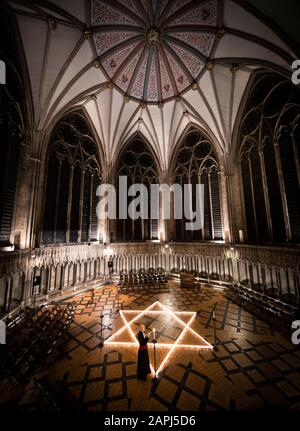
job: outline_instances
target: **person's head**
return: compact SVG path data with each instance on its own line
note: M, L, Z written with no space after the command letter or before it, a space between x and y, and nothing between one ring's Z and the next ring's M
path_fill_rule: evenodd
M140 331L144 332L145 330L145 325L144 324L140 324L139 327Z

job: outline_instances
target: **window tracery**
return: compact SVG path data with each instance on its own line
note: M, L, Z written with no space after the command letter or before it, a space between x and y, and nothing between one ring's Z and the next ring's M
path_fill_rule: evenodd
M44 243L67 243L86 242L99 240L98 223L96 208L98 199L95 193L101 181L101 169L98 156L97 145L86 120L81 113L72 113L61 120L53 131L48 149L47 162L47 173L42 241Z
M220 201L219 178L219 169L217 159L210 141L199 131L193 128L187 134L178 150L174 172L174 183L180 184L183 188L185 184L191 183L193 187L192 206L195 211L195 184L204 184L204 229L189 231L184 228L187 221L184 217L180 220L176 220L176 240L221 240L223 236L222 231L222 222Z

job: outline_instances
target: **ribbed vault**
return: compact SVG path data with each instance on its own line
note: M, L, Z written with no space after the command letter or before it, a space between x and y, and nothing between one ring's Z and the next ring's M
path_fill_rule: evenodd
M145 136L159 159L163 170L168 168L172 153L179 138L191 123L204 129L225 154L230 152L233 132L238 112L250 77L254 70L264 68L275 70L284 74L288 73L291 63L296 56L284 38L245 7L243 2L235 0L183 1L95 0L91 1L73 0L62 1L57 0L15 1L6 0L16 15L25 54L31 87L36 131L49 133L57 118L77 106L83 106L93 123L108 163L113 163L119 148L133 135L138 132ZM41 140L36 138L32 152L34 157L40 157Z

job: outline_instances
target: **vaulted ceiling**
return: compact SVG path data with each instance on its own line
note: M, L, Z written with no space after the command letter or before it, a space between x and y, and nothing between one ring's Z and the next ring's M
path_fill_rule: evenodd
M25 54L30 81L34 113L35 130L49 132L55 120L68 110L76 106L82 106L93 123L107 163L111 164L118 150L134 133L141 132L147 139L160 160L162 170L167 169L173 151L184 130L192 123L201 126L213 139L219 152L230 152L232 148L232 135L238 111L250 77L254 69L267 68L287 73L296 55L285 40L240 1L230 0L60 0L11 1L6 0L16 15ZM38 141L33 152L39 153Z

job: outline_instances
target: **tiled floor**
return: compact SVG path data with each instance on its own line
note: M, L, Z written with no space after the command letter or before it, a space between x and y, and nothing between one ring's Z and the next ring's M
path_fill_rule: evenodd
M213 345L217 336L217 350L176 349L162 370L157 383L153 384L150 375L146 383L136 380L136 347L125 345L105 345L101 349L100 314L104 315L104 336L106 340L124 324L120 315L115 286L107 286L95 289L93 298L91 292L69 299L78 303L75 319L70 328L70 334L63 346L58 359L35 378L47 375L47 384L42 387L32 381L16 397L20 409L35 409L126 410L257 410L269 408L300 409L300 348L292 345L288 334L279 334L269 325L227 300L220 291L205 287L198 293L180 288L174 281L169 284L169 293L158 294L150 293L136 293L120 295L123 310L144 310L156 301L175 311L193 311L198 313L192 328ZM175 341L177 336L170 321L163 339ZM216 317L214 334L213 310ZM145 322L154 325L151 317ZM152 360L153 349L148 352ZM156 320L155 325L161 324Z

